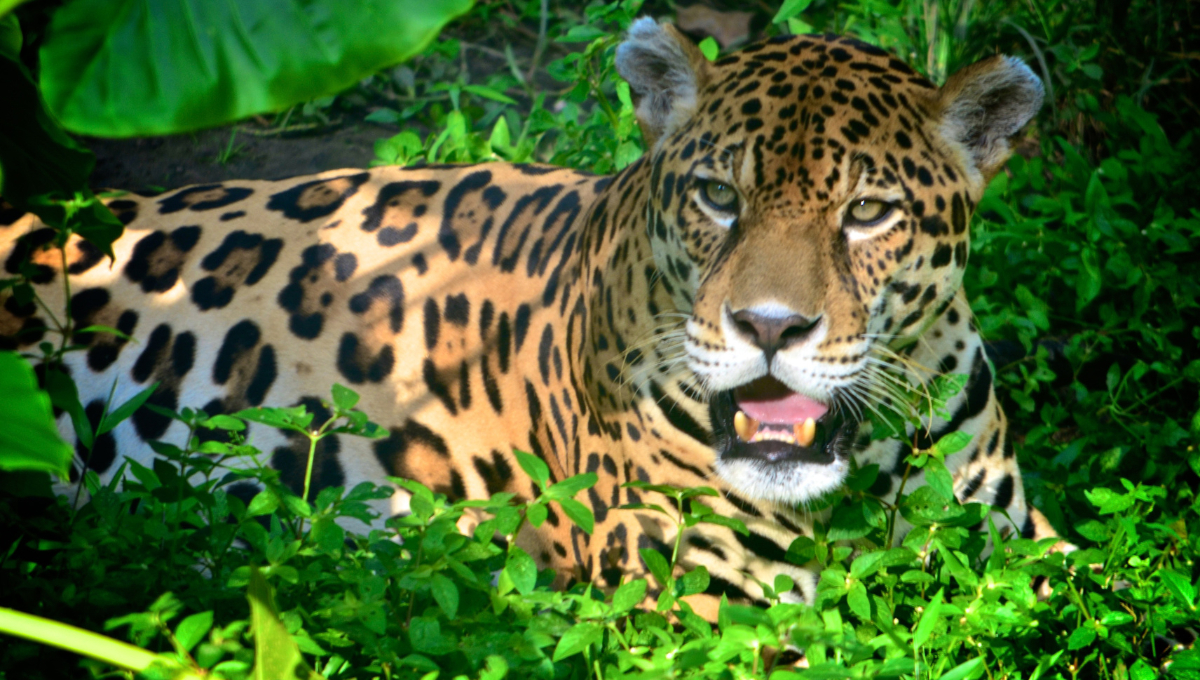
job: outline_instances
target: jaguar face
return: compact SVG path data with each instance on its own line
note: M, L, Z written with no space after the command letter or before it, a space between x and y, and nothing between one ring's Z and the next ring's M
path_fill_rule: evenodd
M1034 115L1041 101L1041 84L1020 61L997 56L960 71L940 89L880 49L848 38L799 36L772 40L710 64L675 30L644 19L636 23L618 54L618 67L634 88L644 134L652 142L649 229L656 264L671 288L677 310L686 314L684 350L688 367L707 397L718 473L734 487L755 498L800 504L836 488L845 479L863 412L882 409L897 387L889 371L901 351L940 318L959 290L967 257L969 216L986 183L1009 155L1008 140Z

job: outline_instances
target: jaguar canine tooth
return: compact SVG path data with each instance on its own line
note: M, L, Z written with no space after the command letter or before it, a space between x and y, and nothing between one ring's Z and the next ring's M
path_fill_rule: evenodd
M816 425L814 419L808 418L802 423L796 423L793 427L793 434L799 446L807 447L811 445L815 439Z
M757 432L759 428L759 422L749 417L743 412L739 410L734 416L733 421L734 429L740 439L746 442L750 442Z

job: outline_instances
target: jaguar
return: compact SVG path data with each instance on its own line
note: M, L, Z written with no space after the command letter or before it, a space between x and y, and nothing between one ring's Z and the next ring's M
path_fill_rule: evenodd
M840 488L854 468L879 467L871 492L894 499L911 452L955 431L971 435L968 445L945 459L958 498L995 506L998 526L1027 537L1053 536L1046 518L1029 507L988 358L961 287L973 210L1044 98L1040 80L1018 59L996 55L964 68L938 87L883 49L846 37L805 35L772 38L713 62L670 24L641 18L615 52L617 69L630 86L646 153L613 177L536 164L436 165L340 170L280 181L232 181L108 199L108 207L126 226L110 261L88 243L72 237L63 259L51 246L52 232L33 215L8 215L0 233L8 273L29 258L41 307L5 295L0 321L4 349L29 350L50 332L46 310L67 309L77 329L101 323L124 334L80 333L66 360L89 418L157 382L151 403L170 409L193 404L213 416L257 405L304 405L327 418L319 398L335 382L350 386L387 435L377 439L331 435L316 449L313 490L395 477L412 478L452 498L478 498L505 491L527 498L537 490L513 454L528 451L545 461L553 481L592 471L600 481L585 494L596 525L590 536L557 513L516 539L563 586L583 581L609 586L645 573L638 549L668 551L677 525L653 512L617 509L622 504L663 502L625 482L715 487L719 496L693 499L746 524L746 534L706 522L684 530L678 568L707 567L711 584L692 606L713 619L720 596L759 602L778 573L794 578L790 601L812 600L816 573L786 559L794 538L812 535L814 503ZM123 458L147 461L152 440L183 443L184 425L145 408L96 441L87 468L111 477ZM944 374L966 374L964 389L901 438L872 438L870 412L896 407L899 378L921 386ZM249 435L297 491L303 477L308 444L266 425L251 425ZM378 509L387 514L407 513L409 494L400 489ZM58 428L74 440L65 414ZM907 490L925 482L914 470Z

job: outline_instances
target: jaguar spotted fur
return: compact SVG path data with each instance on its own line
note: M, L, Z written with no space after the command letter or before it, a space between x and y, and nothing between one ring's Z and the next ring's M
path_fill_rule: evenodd
M721 497L705 499L717 513L745 521L748 536L706 523L687 530L680 564L707 566L712 585L693 605L712 618L719 595L756 601L779 572L796 580L790 598L812 598L814 574L783 557L795 537L812 533L803 504L840 487L852 465L879 464L875 493L894 496L910 442L872 439L860 413L887 400L886 370L926 382L938 373L967 373L966 388L948 403L950 416L909 434L924 443L956 429L973 435L969 446L946 459L959 498L998 505L1024 535L1052 535L1044 518L1029 508L986 356L961 289L972 209L1010 153L1010 141L1041 106L1042 85L1021 61L997 55L959 71L940 89L877 47L845 37L778 37L712 63L671 26L641 18L617 51L617 68L631 86L648 152L612 178L538 165L494 164L334 171L282 181L236 181L111 200L108 207L127 225L112 265L78 238L68 243L71 314L78 327L103 323L136 338L136 344L100 333L77 337L88 349L67 356L88 414L97 418L114 380L118 402L157 380L153 403L170 408L191 404L215 415L257 405L318 404L334 381L361 393L361 407L389 431L381 440L331 436L317 450L315 488L408 476L455 498L533 492L532 482L515 463L514 448L540 455L556 479L592 470L601 480L586 496L597 522L591 537L558 516L518 540L545 567L557 568L561 585L573 579L611 584L644 571L636 549L670 546L674 527L653 514L613 508L648 499L621 484L631 480L720 488ZM38 293L50 309L65 308L58 255L44 249L51 233L30 214L0 226L7 272L32 256ZM182 425L144 409L98 441L89 468L111 475L118 457L149 458L148 440L181 441ZM0 313L0 338L9 350L35 346L48 326L41 309L8 296ZM249 434L297 488L308 449L279 431L253 425ZM405 513L408 496L397 492L383 512Z

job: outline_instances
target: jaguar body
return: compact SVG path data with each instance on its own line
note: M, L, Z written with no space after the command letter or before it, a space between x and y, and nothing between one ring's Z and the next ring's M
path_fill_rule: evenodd
M127 226L111 262L78 238L67 244L66 274L46 228L32 215L10 216L0 230L7 272L30 256L41 307L7 296L0 312L0 338L8 349L28 350L48 336L46 310L66 309L62 276L70 276L70 314L76 328L103 323L136 340L96 332L76 337L87 348L66 358L89 416L97 420L112 388L117 403L157 381L151 404L200 407L211 416L253 406L305 404L322 414L319 398L337 381L361 393L360 407L388 431L383 439L329 436L316 451L314 488L407 476L454 498L536 492L512 451L530 451L548 463L554 481L590 470L600 477L585 499L597 522L590 536L554 512L541 529L518 537L530 554L561 577L610 585L645 571L636 550L673 545L674 525L654 513L615 509L623 503L663 502L622 484L629 481L718 488L721 496L703 499L718 514L743 520L748 536L708 523L686 530L681 567L704 564L712 576L709 594L694 606L711 617L720 594L756 601L777 573L792 575L796 600L813 596L814 575L783 557L795 537L812 533L805 505L840 486L853 466L879 465L875 493L894 496L910 448L962 430L972 441L946 460L959 498L997 505L1026 536L1051 533L1043 518L1029 510L987 359L961 289L973 206L1010 153L1009 141L1041 106L1041 84L1023 63L1000 55L965 68L939 89L883 50L848 38L801 36L773 39L712 63L672 27L642 18L617 51L618 69L631 85L648 153L612 178L540 165L495 164L335 171L281 181L235 181L110 200L109 207ZM906 439L873 440L864 414L893 402L896 374L920 384L944 373L966 373L966 388ZM142 409L95 444L88 468L111 476L122 456L146 460L152 439L182 443L183 425ZM289 484L300 489L308 445L264 425L248 430ZM383 512L406 513L408 495L398 491ZM59 428L73 440L65 414Z

